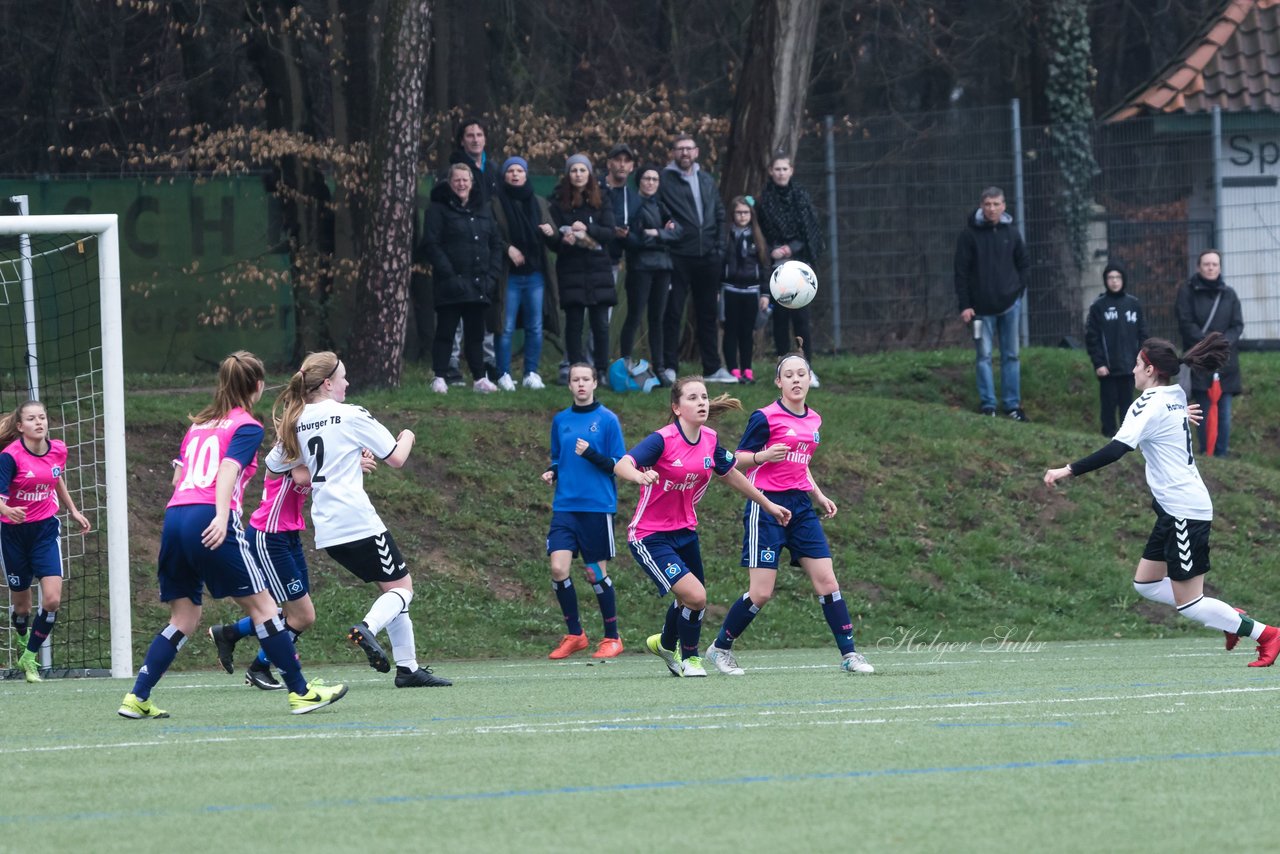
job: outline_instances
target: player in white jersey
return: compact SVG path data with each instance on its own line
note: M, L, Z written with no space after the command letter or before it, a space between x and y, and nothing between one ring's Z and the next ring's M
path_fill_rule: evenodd
M1211 499L1196 467L1185 394L1176 382L1181 364L1212 373L1226 363L1230 343L1218 332L1206 336L1180 359L1169 341L1148 338L1137 356L1133 372L1140 396L1131 406L1118 433L1106 447L1074 463L1046 471L1044 478L1046 485L1105 466L1137 447L1146 458L1146 479L1152 494L1157 519L1135 573L1134 586L1140 596L1173 607L1183 616L1224 632L1229 651L1244 634L1257 641L1257 659L1248 664L1254 667L1270 666L1280 653L1280 630L1255 620L1221 600L1204 595L1203 575L1210 570L1209 537L1213 511Z
M312 491L312 519L316 545L359 578L377 585L381 593L361 623L352 627L347 638L364 651L371 666L383 673L391 670L391 664L375 636L385 627L396 666L395 687L433 687L453 684L417 663L414 633L407 609L413 597L412 580L398 548L364 491L361 458L365 449L395 469L405 464L416 438L408 428L395 437L362 407L344 403L348 385L345 366L333 352L311 353L288 383L273 412L279 433L279 442L266 459L268 469L282 474L300 465L307 467Z

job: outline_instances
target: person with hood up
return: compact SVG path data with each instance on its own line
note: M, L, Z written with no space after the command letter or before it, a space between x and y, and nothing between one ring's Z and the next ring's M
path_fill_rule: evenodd
M969 217L966 227L957 240L954 267L954 283L962 319L965 324L972 324L976 355L976 379L982 415L996 416L996 400L991 353L997 338L1001 354L1002 400L1005 414L1014 421L1028 421L1022 406L1020 384L1019 339L1020 308L1030 264L1029 253L1006 208L1004 191L994 186L983 189L980 207Z
M1099 381L1101 428L1103 436L1113 436L1133 399L1135 386L1131 368L1143 343L1148 337L1145 319L1140 300L1126 291L1126 273L1119 264L1109 263L1103 271L1104 290L1090 306L1086 324L1086 347Z
M1213 331L1222 332L1230 346L1229 357L1225 365L1218 371L1222 394L1218 406L1217 436L1211 456L1223 457L1228 456L1233 396L1242 392L1238 345L1244 328L1240 301L1237 293L1223 282L1221 253L1216 249L1205 249L1198 257L1196 274L1181 286L1176 298L1175 313L1184 348L1190 348ZM1209 390L1213 382L1214 372L1191 369L1189 396L1208 413L1210 401ZM1198 440L1201 454L1208 453L1206 422L1199 425Z

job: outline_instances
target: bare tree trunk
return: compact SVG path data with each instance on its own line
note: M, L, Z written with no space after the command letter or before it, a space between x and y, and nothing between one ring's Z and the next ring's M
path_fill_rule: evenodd
M307 351L332 348L328 319L333 286L333 215L329 205L332 200L323 173L305 158L289 155L281 157L266 182L267 189L279 198L282 210L282 229L289 246L295 329L294 358L299 361ZM290 2L263 2L256 11L266 25L253 30L257 39L249 44L248 56L266 85L265 112L269 126L295 133L309 133L312 107L305 82L303 49L291 30L282 24L290 17Z
M773 153L779 150L793 157L800 135L810 76L819 11L819 0L755 0L741 74L737 87L721 188L725 199L758 191Z
M403 349L407 315L420 135L425 95L425 69L429 48L430 10L428 0L392 0L388 7L380 59L379 86L371 144L366 224L359 232L360 284L347 365L354 381L361 386L398 386L401 378Z

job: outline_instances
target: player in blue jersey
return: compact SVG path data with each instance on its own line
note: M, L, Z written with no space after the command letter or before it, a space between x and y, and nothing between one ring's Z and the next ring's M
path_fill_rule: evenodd
M184 464L174 468L174 492L165 513L158 564L160 599L169 605L170 620L151 642L131 692L126 695L117 713L132 720L169 717L150 700L151 691L201 622L203 587L215 598L232 597L252 619L256 634L271 663L279 669L288 688L291 714L304 714L342 699L347 690L345 685L326 686L319 682L308 683L301 670L293 640L287 631L245 537L240 516L243 490L257 468L257 453L265 432L251 412L264 390L264 369L261 360L247 351L236 351L221 362L213 401L193 417L178 454Z
M625 451L620 424L616 415L594 399L598 379L595 367L581 362L570 365L568 382L574 403L554 417L551 429L550 465L541 478L555 487L552 517L547 542L554 591L565 619L566 633L548 658L562 659L589 646L589 640L580 622L578 598L569 573L573 557L581 556L601 611L604 635L592 658L614 658L623 651L617 625L615 597L612 580L607 574L607 563L616 556L613 522L618 497L613 468Z
M1210 374L1220 369L1230 357L1230 342L1220 333L1213 331L1179 358L1171 342L1160 339L1145 340L1132 368L1136 387L1140 392L1111 442L1093 454L1062 467L1046 470L1043 480L1049 487L1066 478L1077 477L1111 463L1137 447L1146 461L1145 474L1157 518L1135 572L1133 587L1143 598L1175 608L1180 615L1225 633L1228 651L1245 635L1257 642L1257 657L1249 667L1270 667L1280 653L1280 630L1255 620L1221 600L1204 594L1204 576L1210 569L1210 530L1213 517L1213 503L1195 464L1186 397L1177 380L1181 364Z
M874 673L874 669L855 648L852 621L835 576L831 552L820 517L832 518L838 506L820 490L809 466L820 445L822 417L806 403L813 375L803 352L784 355L777 363L774 382L781 392L779 400L753 413L736 451L736 461L748 472L747 479L771 500L792 510L791 522L781 526L750 501L745 507L742 565L748 568L749 588L729 609L716 641L707 648L706 655L720 673L737 676L744 674L732 651L734 641L745 631L761 608L773 597L783 547L788 548L792 566L800 566L808 575L842 657L841 666L846 673Z
M31 399L0 420L0 559L10 592L13 628L22 651L17 662L27 682L40 682L37 652L53 630L62 594L62 566L59 511L64 506L84 534L90 530L90 521L77 510L64 480L68 453L64 442L48 438L48 418L44 405ZM38 578L41 593L40 610L32 623L32 581Z

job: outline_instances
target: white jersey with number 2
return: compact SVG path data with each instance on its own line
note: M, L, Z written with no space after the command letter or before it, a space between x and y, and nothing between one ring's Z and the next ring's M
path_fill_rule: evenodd
M1163 509L1175 518L1208 521L1213 519L1212 501L1195 464L1193 453L1191 426L1187 418L1185 394L1179 385L1173 384L1148 389L1130 406L1121 427L1113 439L1141 451L1146 461L1146 479L1153 496Z
M368 448L378 459L385 459L395 450L396 439L362 407L338 402L329 399L306 405L297 423L296 432L301 451L301 461L310 471L312 491L312 515L316 547L321 548L352 542L381 534L386 529L364 490L360 462L362 450ZM285 461L283 447L278 443L267 457L266 465L272 472L285 473L294 465Z

